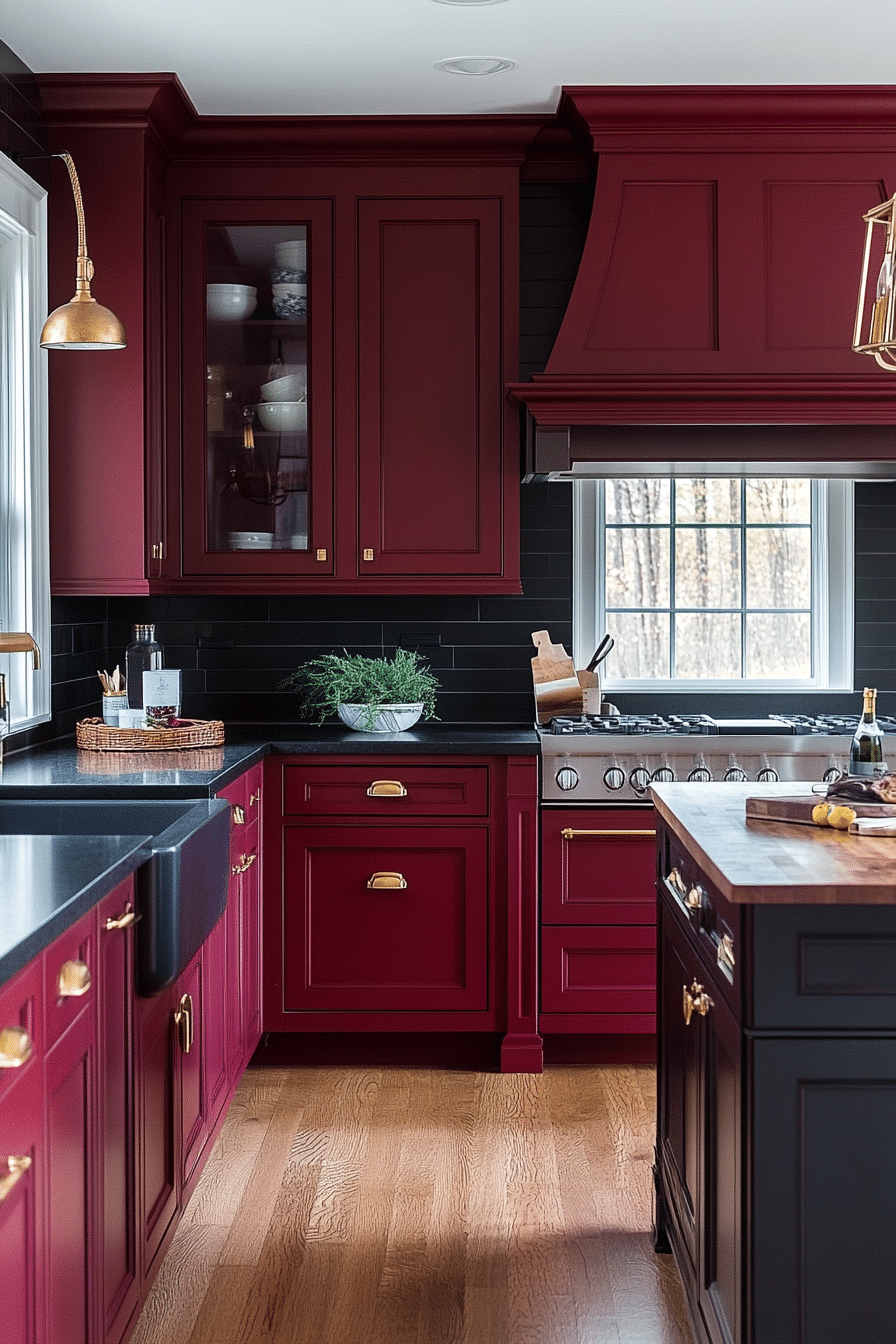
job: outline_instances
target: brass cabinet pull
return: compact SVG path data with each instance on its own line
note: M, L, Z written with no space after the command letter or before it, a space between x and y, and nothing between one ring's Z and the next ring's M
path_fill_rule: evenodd
M376 780L371 783L367 790L367 797L407 797L407 790L399 781L389 780Z
M239 861L236 865L231 865L231 871L232 875L237 875L246 872L256 860L257 854L254 852L249 855L241 854Z
M327 559L327 548L318 548L316 551L316 562L325 562Z
M371 562L374 558L374 552L373 548L364 548L362 552L362 560L366 562Z
M0 1029L0 1068L18 1068L25 1064L32 1054L33 1048L33 1043L28 1033L20 1027L11 1026Z
M402 874L393 872L378 872L371 875L366 884L368 889L403 889L407 888L407 882Z
M57 978L57 990L59 998L78 997L85 995L91 987L91 975L89 967L83 962L76 960L67 960L60 968Z
M246 821L245 811L241 805L234 805L232 808L232 814L234 825L245 825Z
M643 837L647 836L656 837L656 829L610 829L582 830L566 828L561 831L561 837L567 841L579 837L595 837L608 836L617 837L622 836Z
M735 960L734 943L732 936L728 934L724 934L721 938L717 950L717 959L718 965L733 970L736 964Z
M141 916L134 911L129 904L124 913L117 918L108 917L105 923L105 929L108 931L121 930L130 927L141 919Z
M7 1171L0 1178L0 1203L2 1203L12 1191L24 1174L32 1165L31 1156L23 1155L21 1156L9 1156L6 1163Z
M189 1054L193 1045L194 1035L193 1002L190 994L183 994L178 1008L174 1014L174 1020L177 1027L182 1054Z
M686 894L686 888L685 883L680 871L677 867L673 867L666 877L666 882L679 897L684 901Z
M700 984L695 979L690 988L683 986L683 1009L685 1024L690 1024L693 1012L705 1017L713 1005L713 1001L705 991L704 987Z
M249 800L249 806L255 806L259 803L260 799L260 789L251 794Z
M694 911L701 909L704 904L704 893L702 888L698 885L689 889L685 897L685 904L689 910Z

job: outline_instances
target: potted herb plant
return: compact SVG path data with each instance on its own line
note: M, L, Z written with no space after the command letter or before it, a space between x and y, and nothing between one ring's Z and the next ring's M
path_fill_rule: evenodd
M398 648L393 659L331 653L312 659L301 665L279 684L297 692L302 701L301 716L322 724L328 715L335 714L351 729L369 732L394 732L409 728L421 718L435 719L435 697L439 683L417 652Z

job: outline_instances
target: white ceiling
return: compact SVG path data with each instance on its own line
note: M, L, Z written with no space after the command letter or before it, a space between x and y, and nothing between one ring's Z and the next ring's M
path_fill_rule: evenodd
M896 75L891 36L894 0L688 0L517 0L481 5L439 3L435 0L154 0L143 4L117 0L0 0L0 36L35 72L176 72L201 114L405 114L526 113L553 111L563 85L716 84L890 84ZM465 56L503 56L518 62L515 70L487 77L447 75L432 68L438 60Z

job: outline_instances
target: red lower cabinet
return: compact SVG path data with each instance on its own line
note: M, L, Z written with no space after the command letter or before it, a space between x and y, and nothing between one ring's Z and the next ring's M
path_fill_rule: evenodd
M541 1022L544 1032L644 1034L655 1032L656 934L655 856L656 842L653 810L632 808L615 810L545 809L542 816Z
M0 989L0 1263L3 1267L2 1314L2 1337L5 1344L46 1344L47 1336L44 1321L44 1243L43 1184L45 1177L43 1127L43 993L42 962L40 958Z
M176 1000L173 987L156 998L140 1000L137 1007L139 1194L142 1281L145 1285L156 1272L159 1252L174 1224L178 1205L178 1174L175 1135L179 1122L177 1085L178 1059L174 1022Z
M370 1012L482 1011L488 1007L488 840L485 829L470 827L396 827L379 829L360 827L289 827L284 835L284 1005L287 1011L318 1010Z

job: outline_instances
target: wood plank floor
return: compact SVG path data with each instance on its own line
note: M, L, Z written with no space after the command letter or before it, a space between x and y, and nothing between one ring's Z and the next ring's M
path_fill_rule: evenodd
M651 1067L551 1070L540 1076L395 1069L252 1069L244 1076L207 1167L136 1326L132 1344L690 1344L682 1295L671 1257L653 1254L649 1232L655 1077Z

